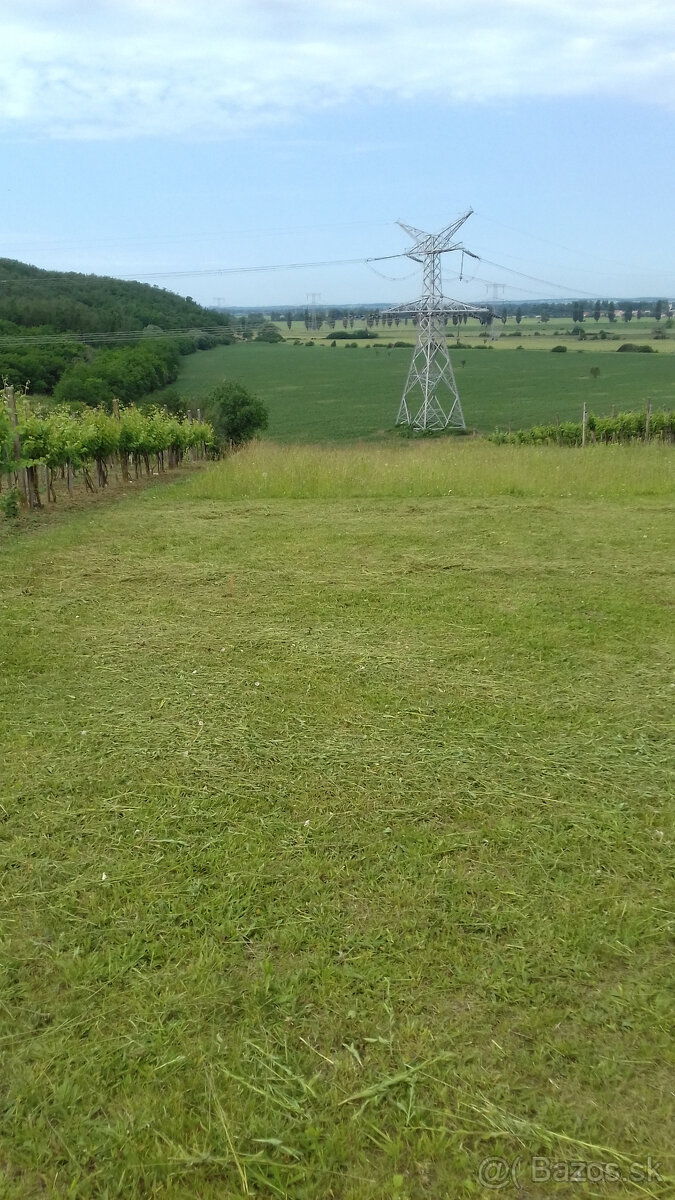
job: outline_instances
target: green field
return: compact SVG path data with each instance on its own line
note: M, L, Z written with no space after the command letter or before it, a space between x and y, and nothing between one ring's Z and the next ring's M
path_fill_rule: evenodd
M568 317L553 317L545 324L533 317L524 317L518 325L511 314L505 324L497 317L487 332L475 319L455 328L450 322L446 328L450 346L457 338L474 346L481 345L486 341L501 351L513 350L521 346L525 349L550 350L554 344L566 343L571 351L578 347L603 353L614 352L621 343L649 344L660 353L675 353L675 331L663 320L657 323L654 319L642 317L627 323L617 320L613 324L603 317L598 323L587 318L582 327L585 340L580 342L573 336L574 322ZM351 326L345 330L340 320L332 333L324 323L317 333L308 332L303 322L297 321L292 323L290 330L284 322L277 322L277 327L284 338L330 342L334 332L350 332ZM417 332L410 319L406 325L401 319L398 324L373 326L371 332L376 334L377 342L385 346L398 340L414 343ZM363 328L366 322L361 318L355 318L353 329Z
M269 436L278 441L309 442L379 437L393 428L410 359L410 349L387 349L374 343L369 350L362 343L357 350L324 345L305 346L240 343L193 355L184 360L177 388L194 399L194 408L222 378L238 379L262 396L270 412ZM673 407L675 400L675 356L663 354L610 354L584 348L581 353L571 349L565 354L528 351L508 355L491 348L452 352L452 356L467 426L481 431L525 427L541 421L580 419L584 401L598 415L644 407L647 398L657 407ZM596 365L601 372L595 380L589 372Z
M3 1197L254 1197L301 1200L461 1200L492 1195L479 1164L497 1155L515 1166L524 1197L672 1197L675 1181L672 1081L672 648L673 456L666 446L591 447L584 451L499 447L475 440L292 449L261 443L188 478L12 533L3 525L0 585L0 731L2 844L0 1189ZM244 346L215 354L261 373L332 355L345 367L394 372L397 361L356 353ZM530 1156L614 1165L608 1182L531 1184ZM487 351L465 373L490 369Z

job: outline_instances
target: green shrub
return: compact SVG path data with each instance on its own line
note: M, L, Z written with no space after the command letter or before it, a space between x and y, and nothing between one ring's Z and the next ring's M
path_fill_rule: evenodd
M0 495L0 510L7 519L14 519L18 517L19 511L20 496L17 488L13 487Z
M334 331L325 335L326 339L343 340L368 340L377 338L378 334L366 328L349 331L345 330L339 331Z
M265 342L270 344L274 344L285 341L285 339L275 324L271 322L264 322L260 327L257 332L254 340L260 342Z
M267 428L268 422L268 412L262 400L250 392L243 384L235 382L225 382L213 390L207 398L206 407L216 432L224 442L233 445L240 445L254 437L258 433Z

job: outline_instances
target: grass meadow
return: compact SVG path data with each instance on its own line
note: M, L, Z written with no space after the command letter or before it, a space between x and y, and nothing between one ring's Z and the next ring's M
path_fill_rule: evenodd
M515 449L468 440L289 450L263 442L188 478L0 536L0 798L2 877L0 1161L3 1197L287 1197L291 1200L457 1200L494 1195L494 1155L511 1163L523 1195L671 1197L675 1188L672 1011L673 820L672 813L672 458L663 446ZM587 1182L531 1183L532 1155L613 1165ZM234 361L262 364L268 348L234 347ZM332 353L280 348L279 361Z
M269 437L280 442L310 442L381 438L393 429L410 360L411 349L360 344L357 350L318 342L312 345L238 343L187 357L176 387L198 406L213 387L225 378L239 380L261 396L270 412ZM675 356L664 354L609 354L602 350L570 349L565 355L536 351L506 354L497 349L451 350L451 354L467 426L482 431L523 427L550 420L580 420L583 403L599 415L642 408L649 399L654 407L673 407L675 393ZM597 366L601 374L593 379L590 371Z

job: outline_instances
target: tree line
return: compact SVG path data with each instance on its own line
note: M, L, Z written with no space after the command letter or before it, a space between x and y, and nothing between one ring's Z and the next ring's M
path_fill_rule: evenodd
M375 305L356 305L344 307L337 306L311 308L306 306L286 309L256 310L246 313L238 313L232 317L233 327L242 339L273 340L260 335L261 326L269 327L269 321L276 327L285 325L289 332L294 324L303 324L307 332L341 329L347 331L359 326L369 328L416 325L418 318L413 314L390 314ZM649 317L657 321L673 319L669 300L659 299L646 301L598 299L594 301L569 300L563 301L504 302L501 306L487 304L485 314L478 318L481 324L490 324L497 319L505 323L512 319L519 325L524 318L537 318L544 324L554 318L571 318L576 324L588 319L598 321L602 318L612 323L619 320L627 322L634 318ZM467 322L467 314L453 313L444 322L455 326Z
M151 327L147 336L131 344L99 349L75 341L57 345L10 345L0 348L0 379L17 387L28 388L33 395L52 396L56 403L99 405L109 406L114 396L124 403L132 403L176 380L181 356L234 340L229 329L225 333L196 330L186 336L168 339L154 335Z

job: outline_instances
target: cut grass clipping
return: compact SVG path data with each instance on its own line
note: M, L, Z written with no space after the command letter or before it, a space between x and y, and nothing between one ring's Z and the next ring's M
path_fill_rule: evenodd
M672 1013L672 751L667 722L672 709L671 459L663 447L594 447L588 452L432 443L336 452L253 447L196 478L3 538L0 607L3 904L0 1009L3 1062L0 1136L3 1197L241 1196L369 1200L488 1196L484 1160L503 1158L531 1196L530 1158L612 1164L617 1174L548 1188L560 1197L673 1194Z

